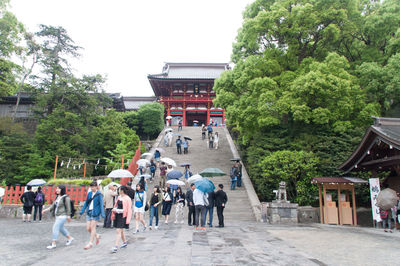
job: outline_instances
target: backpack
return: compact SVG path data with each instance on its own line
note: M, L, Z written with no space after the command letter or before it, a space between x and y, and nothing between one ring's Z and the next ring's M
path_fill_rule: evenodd
M42 193L37 193L34 200L35 203L39 203L40 204L44 202L43 195Z
M74 201L72 200L70 200L70 206L71 214L70 216L71 218L74 217L76 210L74 205ZM64 207L66 203L65 200L66 197L65 196L63 200L64 202Z

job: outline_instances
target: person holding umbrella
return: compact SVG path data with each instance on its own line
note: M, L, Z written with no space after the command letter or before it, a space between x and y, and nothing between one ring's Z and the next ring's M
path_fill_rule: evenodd
M200 225L200 229L205 230L205 216L206 206L208 202L206 202L207 198L207 196L204 192L199 189L195 187L194 191L193 192L193 200L195 207L195 222L196 228L194 229L199 229L199 225ZM199 223L200 218L201 219L201 223Z
M35 191L34 208L34 214L33 221L36 221L36 217L38 213L38 217L40 223L41 222L42 216L42 210L44 203L45 199L45 195L44 195L40 186L39 186L36 192Z
M184 138L183 144L184 150L184 154L188 154L188 150L189 142L187 138Z
M215 132L214 141L215 150L216 149L218 149L219 140L219 136L218 132Z
M193 200L193 192L195 188L195 185L192 183L187 191L186 195L186 199L188 208L188 225L190 226L195 225L195 206ZM192 223L193 220L193 225Z
M177 152L178 154L182 154L182 150L181 148L183 141L182 143L181 136L178 136L178 139L176 141Z
M162 202L162 197L160 189L158 185L156 185L153 189L153 193L151 194L150 201L150 212L149 229L152 230L152 225L153 217L155 217L155 227L156 231L158 229L159 217L160 210Z
M168 220L172 206L173 196L169 187L166 187L164 190L163 194L162 211L162 215L166 216L165 217L165 224L168 224Z

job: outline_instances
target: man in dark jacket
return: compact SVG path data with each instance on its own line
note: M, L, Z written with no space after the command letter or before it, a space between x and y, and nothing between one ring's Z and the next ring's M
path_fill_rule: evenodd
M223 190L223 184L220 184L218 185L219 189L215 194L215 205L217 209L217 213L219 222L219 227L224 227L224 219L223 212L226 204L228 200L226 193Z
M23 210L22 221L24 222L29 221L27 222L31 222L31 219L32 209L34 205L35 194L36 193L32 192L32 187L28 185L27 187L27 191L22 194L20 198L20 199L23 204Z
M191 184L191 186L188 190L186 194L186 198L188 209L188 225L190 226L194 225L195 219L195 206L193 200L193 191L195 188L194 184ZM192 223L193 220L193 225Z
M207 224L210 226L208 227L212 227L213 216L213 212L215 204L215 192L213 191L208 193L208 203L209 203L207 207L206 208L205 217L205 221L207 217L207 214L209 214L209 222Z

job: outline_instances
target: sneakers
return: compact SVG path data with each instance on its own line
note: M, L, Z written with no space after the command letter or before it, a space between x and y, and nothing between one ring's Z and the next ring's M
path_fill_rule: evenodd
M139 230L137 228L135 232L134 233L134 234L138 234L139 232Z
M120 247L120 249L125 248L127 247L128 243L129 242L124 242Z
M116 246L114 246L111 251L112 253L116 253L118 251L118 247Z
M198 230L200 228L197 226L196 225L195 230Z
M71 244L74 239L72 236L71 238L67 240L66 245L67 246L71 245Z
M50 249L55 249L56 247L56 245L54 244L50 244L52 245L47 246L47 249L52 250Z
M84 250L88 250L88 249L92 248L93 244L92 243L88 243L84 248Z
M145 225L143 231L144 232L145 232L147 227Z
M201 230L205 231L206 229L206 227L200 227Z
M158 226L155 226L155 230L158 230Z
M152 226L149 226L149 230L151 231L153 229Z

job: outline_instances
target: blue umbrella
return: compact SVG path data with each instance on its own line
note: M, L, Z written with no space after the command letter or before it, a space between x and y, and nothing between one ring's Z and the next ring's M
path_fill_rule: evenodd
M28 184L27 182L27 185L32 186L40 186L46 184L46 181L42 179L35 179L31 180Z
M203 193L207 193L211 192L215 190L215 186L211 180L204 178L203 179L196 181L195 184L196 188L203 192Z
M174 136L183 136L180 134L176 133L174 134L172 135Z
M176 179L178 179L184 175L179 171L177 170L173 170L167 174L167 180Z

